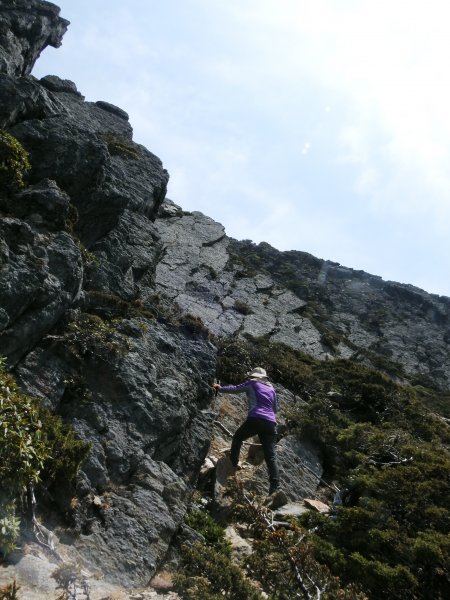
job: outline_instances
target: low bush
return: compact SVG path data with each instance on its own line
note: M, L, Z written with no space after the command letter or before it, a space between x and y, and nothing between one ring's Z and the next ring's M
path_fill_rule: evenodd
M442 600L450 596L450 479L450 429L446 420L432 412L447 395L429 388L400 385L381 372L347 360L317 361L291 349L263 338L218 341L218 378L231 383L240 381L248 370L257 365L266 368L272 380L283 385L306 400L285 413L289 432L320 447L323 459L325 480L337 482L344 503L336 508L331 518L309 512L299 520L300 527L309 532L308 542L314 558L346 586L355 583L373 600L391 599L414 600Z
M90 448L86 443L76 439L73 430L58 417L42 407L38 401L23 394L13 378L8 372L4 360L0 360L0 479L2 484L0 495L0 550L5 556L14 549L19 538L20 530L20 519L17 515L17 501L29 483L35 484L44 480L49 484L53 481L73 482L82 461Z
M229 557L231 553L231 546L225 536L224 528L219 524L204 510L197 509L188 513L185 519L185 523L202 535L207 545L210 546L217 551Z
M4 130L0 130L0 187L7 191L10 191L24 187L24 175L31 167L27 152L16 138Z
M175 588L182 598L188 600L262 600L263 596L250 581L246 579L242 570L231 562L230 558L208 545L196 542L191 546L183 546L180 571L175 578Z

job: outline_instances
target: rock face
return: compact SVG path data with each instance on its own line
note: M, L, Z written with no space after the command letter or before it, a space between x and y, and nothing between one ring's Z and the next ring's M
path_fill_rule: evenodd
M391 375L400 379L406 378L416 383L435 386L448 390L450 384L450 298L429 294L413 286L384 280L379 277L316 258L306 253L297 251L281 252L264 243L257 246L251 243L233 241L231 250L252 265L263 265L266 272L270 274L279 285L286 285L303 303L300 314L308 317L320 331L322 346L334 357L350 358L387 371Z
M383 370L400 380L406 379L446 389L450 386L450 299L429 294L410 285L384 281L378 277L315 258L303 252L281 252L264 243L238 242L225 236L222 226L200 213L184 214L172 206L172 213L163 207L161 211L162 218L155 223L165 251L155 273L155 285L183 310L201 319L211 332L217 335L241 335L266 336L273 341L281 342L320 359L349 358Z
M15 363L31 349L58 321L64 313L81 295L83 268L80 250L72 236L67 231L60 231L69 205L69 198L51 182L42 182L40 186L32 187L17 196L12 213L29 217L26 221L16 217L6 217L0 221L0 247L2 267L0 273L0 342L3 354L8 356L10 362Z
M72 423L79 437L91 443L92 447L81 472L77 488L80 504L73 517L72 542L88 563L102 568L112 580L127 585L146 583L163 557L184 515L190 485L194 482L209 445L212 413L209 409L210 397L207 380L213 377L215 363L211 344L203 340L189 339L181 331L171 331L155 322L122 320L117 331L110 330L107 339L98 334L91 335L95 322L89 321L90 332L55 336L29 353L15 370L24 387ZM85 325L78 320L75 326L79 333Z
M32 167L25 190L13 194L0 191L0 353L6 356L23 388L70 421L78 434L92 445L77 484L78 506L71 514L66 535L88 565L101 569L111 579L130 586L147 583L163 557L184 516L189 495L209 445L212 423L209 385L215 370L215 350L205 337L179 325L172 311L157 319L152 281L162 246L153 222L165 195L168 176L159 159L132 140L132 130L125 111L106 102L86 103L72 82L49 76L39 81L28 75L41 50L48 44L58 45L68 23L59 17L59 8L47 2L0 2L2 46L0 82L0 126L17 137L29 153ZM65 490L58 490L53 504L65 513L68 508Z
M202 214L197 212L187 215L167 216L165 212L155 224L165 251L155 271L155 285L185 312L200 318L212 334L225 336L240 335L267 336L274 341L282 342L309 353L318 358L325 357L326 349L321 340L321 335L311 321L298 314L305 303L289 290L276 284L270 276L257 273L247 275L239 264L234 264L229 252L230 239L225 236L223 227Z
M169 176L158 157L134 142L127 112L104 101L86 102L74 83L51 75L38 81L30 75L33 64L46 45L58 46L68 24L53 4L36 0L0 0L0 126L18 139L30 155L32 167L24 189L13 194L0 190L0 354L6 357L23 389L63 416L92 447L77 481L77 502L69 511L65 489L53 495L52 518L57 514L60 529L87 564L99 569L109 579L129 586L146 584L164 558L184 515L188 499L210 445L216 411L210 389L216 371L216 350L208 336L265 336L324 360L347 356L373 364L388 357L402 364L403 376L426 375L435 385L450 386L449 300L316 259L302 253L280 253L268 246L230 240L221 225L199 212L187 213L165 197ZM301 460L321 476L319 453L288 437L279 443L283 483L293 497L314 493L316 478L302 468ZM264 464L251 485L260 492L266 484ZM289 390L279 391L289 404Z
M2 20L0 34L0 72L17 77L29 75L40 53L49 45L56 48L60 46L62 38L69 25L68 21L59 17L60 9L52 3L38 0L0 0L0 9Z

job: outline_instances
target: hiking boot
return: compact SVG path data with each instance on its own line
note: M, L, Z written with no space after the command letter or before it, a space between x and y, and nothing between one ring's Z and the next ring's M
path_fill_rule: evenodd
M275 510L288 503L288 498L284 492L284 491L280 489L276 489L273 493L266 498L264 505L271 509L271 510Z

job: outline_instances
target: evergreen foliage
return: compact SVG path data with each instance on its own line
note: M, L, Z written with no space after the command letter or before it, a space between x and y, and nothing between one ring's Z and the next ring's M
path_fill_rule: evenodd
M260 506L250 494L246 493L240 485L235 485L231 492L234 497L236 514L240 520L247 524L254 538L253 551L247 560L245 566L251 577L257 580L271 600L290 600L295 597L304 600L367 600L367 596L352 584L343 587L338 577L332 575L329 569L315 558L309 533L292 520L289 528L274 527L272 512Z
M0 188L8 192L20 188L24 187L24 173L31 168L27 152L16 138L4 130L0 130Z
M140 157L138 146L132 142L132 141L111 132L107 132L101 136L106 143L109 151L112 156L119 156L125 159L138 160Z
M230 556L231 552L231 546L225 536L224 528L212 518L206 510L196 509L187 514L185 520L186 524L203 536L206 545L227 556Z
M89 357L95 356L98 360L103 358L109 354L126 354L130 349L130 341L126 335L122 334L117 331L117 325L120 321L120 319L109 321L98 315L85 312L80 312L76 311L73 315L73 319L69 321L64 332L65 343L72 352L80 357Z
M20 534L20 520L16 513L17 509L16 504L23 490L30 482L35 484L44 480L48 486L57 481L69 484L73 481L80 465L89 448L87 444L75 438L74 431L59 418L40 406L38 401L25 395L21 392L14 379L8 372L3 359L0 364L0 479L2 484L0 495L0 551L6 555L14 549Z
M243 571L231 562L231 546L226 538L223 526L216 522L204 508L194 508L185 517L186 524L196 531L203 537L204 541L182 546L182 559L180 567L175 579L176 590L185 600L218 600L222 598L228 598L232 600L262 600L262 596L256 588L246 579Z
M0 551L4 554L8 554L14 549L20 533L20 522L15 513L15 502L25 486L30 482L37 482L41 471L49 455L49 449L42 431L42 425L37 404L31 399L21 394L13 378L8 374L4 360L0 360L0 479L2 484L0 494Z
M246 579L242 570L231 562L230 558L208 545L197 542L190 546L184 546L180 572L175 579L175 588L184 600L262 600L262 594Z
M301 517L300 523L309 533L309 541L315 558L346 585L356 582L371 600L392 599L412 600L417 598L439 600L450 597L450 430L448 424L423 405L423 399L439 401L442 395L430 389L426 390L396 383L381 373L352 362L343 360L320 362L280 344L271 343L264 339L232 340L221 341L219 348L218 376L227 381L239 381L251 367L257 364L266 368L272 379L288 388L303 399L286 415L290 431L317 444L322 450L326 479L335 481L343 493L343 503L331 518L314 513Z

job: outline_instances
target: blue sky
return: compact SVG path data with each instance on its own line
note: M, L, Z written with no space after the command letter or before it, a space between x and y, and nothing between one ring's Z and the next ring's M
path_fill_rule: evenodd
M432 293L450 296L449 260L450 248L450 85L448 20L450 9L444 0L266 0L59 0L62 16L72 22L59 49L46 48L32 72L37 78L51 73L73 81L88 101L106 100L128 111L135 139L160 157L170 174L168 197L188 211L199 210L223 224L231 237L267 242L281 250L299 250L398 282L413 284Z

